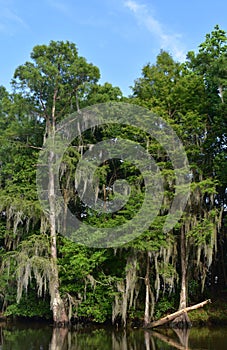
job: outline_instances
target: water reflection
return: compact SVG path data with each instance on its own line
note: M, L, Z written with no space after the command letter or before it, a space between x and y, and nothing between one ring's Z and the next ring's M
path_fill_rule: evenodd
M50 343L49 350L67 350L71 348L70 344L68 341L68 334L70 334L68 330L64 328L59 328L61 329L54 328L52 332L52 338Z
M44 350L49 349L49 345L52 333L52 329L49 327L45 327L38 325L34 324L31 326L19 324L15 325L10 325L0 324L0 350L23 350L21 349L28 350Z
M180 349L180 350L211 349L222 350L226 348L227 338L227 328L217 328L213 329L203 328L198 329L194 328L188 331L170 330L160 330L156 331L144 330L114 330L110 328L91 328L84 330L70 331L66 329L54 329L49 325L44 326L36 325L27 325L18 324L16 325L0 325L0 350L97 350L142 350L140 349L151 350Z
M174 338L172 333L172 337L168 335L154 331L151 332L151 336L161 340L164 343L169 345L175 349L184 350L190 350L188 343L189 343L189 338L190 330L188 329L180 330L182 329L174 329L174 331L177 337L177 339Z

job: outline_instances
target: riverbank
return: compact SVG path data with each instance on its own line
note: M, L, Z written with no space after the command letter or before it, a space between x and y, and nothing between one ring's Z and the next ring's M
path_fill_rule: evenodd
M217 299L211 299L211 303L209 303L202 307L195 310L189 311L188 315L193 327L214 326L227 326L227 292L222 295ZM133 329L135 327L138 328L143 327L143 318L135 320L130 320L129 322ZM164 316L169 316L172 312L178 311L173 309L161 315L160 315L159 319L166 317ZM168 324L161 326L168 329Z
M216 300L211 303L206 305L202 308L194 310L189 313L189 317L193 327L202 326L207 326L218 325L222 326L227 325L227 300L225 297L220 299ZM31 322L33 321L43 323L52 323L51 320L41 319L43 318L37 317L30 318L24 317L20 317L4 316L4 314L0 313L0 322L10 322L14 321L18 322L22 321L22 322L26 321ZM89 326L100 326L103 324L92 322L90 319L83 318L76 320L75 324L73 321L73 326L79 326L79 328L85 328ZM141 328L143 325L143 318L139 319L137 318L128 320L129 327L134 328ZM110 325L110 322L106 322L102 325Z
M193 326L212 325L227 325L227 300L219 299L218 299L207 305L203 308L190 312L189 316Z

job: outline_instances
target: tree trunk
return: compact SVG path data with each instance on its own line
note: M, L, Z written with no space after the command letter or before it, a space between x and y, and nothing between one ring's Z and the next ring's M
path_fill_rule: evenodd
M58 91L59 89L55 88L52 107L51 118L47 118L46 122L47 134L50 140L51 144L49 152L49 170L48 187L49 213L49 217L51 245L50 249L51 253L52 274L52 278L50 286L51 302L51 306L53 313L53 320L55 326L61 327L65 326L69 322L67 314L65 308L64 303L60 295L59 288L59 279L57 261L57 248L56 215L56 200L55 183L55 179L58 174L55 174L56 164L55 134L56 124L56 103Z
M180 295L179 310L185 309L187 306L187 270L188 266L187 259L187 253L186 248L187 250L186 239L186 235L184 227L184 225L181 229L180 248L181 246L181 290ZM191 326L191 323L186 311L179 316L179 317L175 318L173 322L172 323L172 327L177 328L187 328Z
M146 269L145 284L146 289L145 304L144 321L144 327L147 327L150 323L150 287L149 274L150 276L150 254L148 251L147 256L147 265Z
M209 303L211 303L211 300L209 299L205 301L195 305L188 307L184 309L178 310L178 311L171 314L167 316L162 318L159 320L152 322L149 326L149 328L154 328L165 324L175 319L183 314L184 314L190 311L200 308Z
M60 295L59 290L59 279L57 265L57 261L53 259L52 260L52 269L53 279L51 283L51 309L52 307L54 325L58 327L64 327L69 323L68 316L67 316L64 303Z
M55 175L54 171L55 165L54 138L55 135L53 130L53 133L48 137L51 137L53 142L52 146L49 152L49 167L48 190L49 210L49 214L50 234L51 244L50 251L51 255L52 277L50 283L51 304L51 308L53 312L53 321L56 326L64 326L69 322L68 317L66 313L65 307L60 295L59 288L59 279L57 263L57 258L56 225L56 206L55 183Z
M180 295L179 310L184 309L186 308L187 304L187 270L186 251L186 239L184 229L182 229L181 236L181 290Z

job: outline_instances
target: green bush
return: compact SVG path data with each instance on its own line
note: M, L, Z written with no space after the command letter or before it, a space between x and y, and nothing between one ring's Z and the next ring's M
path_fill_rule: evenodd
M52 315L49 305L49 301L44 298L37 298L34 292L32 292L27 295L23 295L23 296L20 302L18 303L15 302L8 306L4 314L7 316L30 317L39 317L47 319L51 319Z

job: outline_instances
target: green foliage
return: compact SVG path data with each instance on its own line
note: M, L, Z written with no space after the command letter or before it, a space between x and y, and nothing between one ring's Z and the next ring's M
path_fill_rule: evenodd
M37 297L34 291L32 293L32 291L25 295L21 299L19 303L13 303L8 306L4 314L7 316L30 317L28 318L39 317L45 319L51 319L52 317L52 313L50 309L49 304L50 302L48 297L46 298L37 298Z
M82 102L81 106L83 107L83 104L88 105L92 105L100 103L103 103L111 101L121 101L123 96L121 91L119 87L113 87L112 84L106 82L104 85L97 85L99 84L92 85L87 95L86 100L87 101Z
M97 189L98 197L106 204L113 199L121 199L121 195L114 194L113 185L116 180L125 179L132 185L129 199L117 213L99 213L84 205L75 192L75 173L78 161L83 161L83 154L99 141L119 138L131 140L142 146L155 159L164 183L164 197L158 215L143 234L118 249L91 249L68 240L59 234L57 238L58 260L61 296L72 303L72 315L100 322L110 319L116 294L122 301L125 296L128 315L139 316L144 308L145 296L144 279L148 252L150 253L149 280L151 289L162 296L155 308L155 319L175 310L176 298L164 294L164 282L171 280L173 290L179 291L179 281L182 275L180 245L183 231L189 260L187 272L189 278L189 301L193 299L203 283L197 273L211 266L213 249L226 249L218 234L224 226L220 211L227 205L226 196L227 174L226 157L227 39L225 31L216 26L199 47L198 53L189 52L186 63L177 63L169 53L161 51L154 64L147 63L143 68L141 77L136 79L129 102L143 106L164 118L172 127L183 142L190 164L191 173L186 175L192 179L190 198L181 221L167 234L163 234L163 227L176 191L176 173L163 145L138 128L127 125L107 125L87 131L69 146L61 162L59 175L62 193L66 206L84 222L97 229L97 242L100 234L99 228L116 227L129 223L142 206L145 194L144 180L135 163L118 159L109 160L96 169ZM69 114L86 106L109 101L124 101L121 90L108 83L99 85L100 70L78 54L76 45L67 41L52 41L47 45L35 46L31 54L31 62L27 62L16 69L13 81L14 92L10 95L4 87L0 87L0 160L0 261L1 265L0 296L7 315L50 317L49 298L50 290L44 286L51 277L49 266L51 254L48 223L41 210L36 193L36 164L43 141L56 123ZM130 268L127 264L129 257L138 256L135 279L136 283L131 295L126 295L134 282L129 279ZM7 265L10 270L4 269L7 256L14 256L14 261ZM16 304L16 289L19 281L21 301ZM153 208L149 206L145 215L149 216ZM182 197L185 193L185 188L179 185ZM27 295L22 294L22 287L28 291ZM90 233L83 229L83 236ZM216 259L221 264L218 254Z
M38 45L34 47L31 56L32 62L27 62L16 69L14 76L13 84L16 88L20 88L25 96L31 98L37 110L44 116L51 115L52 111L53 96L57 93L58 96L56 108L57 114L62 116L70 112L77 110L78 99L83 97L85 92L89 91L90 85L96 83L100 76L99 69L93 65L88 63L85 58L78 55L78 51L74 43L59 41L50 41L49 45Z
M114 276L119 273L122 274L121 263L117 257L114 257L113 251L102 249L92 249L75 243L62 237L62 243L60 246L60 254L59 263L60 269L61 289L62 293L68 293L77 301L73 308L72 314L76 317L86 317L91 320L97 322L103 322L107 319L111 319L112 305L114 294L114 286L118 276Z
M166 314L174 312L176 308L176 301L172 296L171 298L166 296L162 298L156 305L154 317L156 319L158 319L165 316Z
M101 285L97 285L94 290L91 290L86 293L86 299L80 304L76 313L77 317L83 316L93 321L101 323L111 319L112 312L113 292L111 286Z
M194 279L190 279L188 283L188 299L189 304L194 303L192 302L197 301L199 302L201 295L201 289L199 281ZM201 310L197 310L200 311L201 313Z

